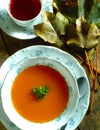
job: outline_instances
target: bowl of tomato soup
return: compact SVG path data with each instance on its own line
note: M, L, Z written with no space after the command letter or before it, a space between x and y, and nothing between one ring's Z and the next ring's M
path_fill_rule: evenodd
M33 58L25 59L21 61L12 68L7 75L2 88L1 93L3 107L5 112L11 121L19 128L24 130L41 129L45 129L43 130L49 129L56 130L58 129L67 123L72 116L76 109L78 103L79 97L79 93L78 89L77 82L74 77L71 73L70 70L61 63L59 61L52 59L43 57L39 57L37 58Z

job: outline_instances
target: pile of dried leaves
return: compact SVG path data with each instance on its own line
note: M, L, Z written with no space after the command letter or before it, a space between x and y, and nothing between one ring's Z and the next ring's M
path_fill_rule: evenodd
M71 0L53 0L53 5L52 3L53 9L53 13L51 12L43 12L43 23L39 24L34 26L34 29L37 35L46 41L59 47L62 47L63 45L64 44L73 51L74 49L74 55L76 55L81 62L79 63L85 63L88 67L89 68L92 80L91 86L91 94L90 109L91 111L94 99L94 91L98 89L97 82L97 76L100 72L98 69L98 46L100 42L100 33L99 29L100 25L100 2L96 0ZM93 62L93 58L95 52L96 56L96 61L95 66L94 68ZM79 53L81 50L82 54Z

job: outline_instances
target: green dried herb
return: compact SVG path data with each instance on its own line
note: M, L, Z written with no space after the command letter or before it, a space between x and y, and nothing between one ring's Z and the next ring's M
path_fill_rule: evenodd
M33 87L33 95L36 95L38 99L38 100L42 100L44 97L44 96L48 94L48 90L49 90L47 85L43 86L39 87L41 88L35 87Z

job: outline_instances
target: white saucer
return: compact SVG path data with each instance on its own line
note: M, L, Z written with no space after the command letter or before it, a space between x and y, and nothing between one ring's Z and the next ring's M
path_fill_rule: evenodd
M23 27L19 26L15 23L13 21L9 16L5 8L5 4L6 0L0 0L0 28L6 33L10 36L12 36L12 37L24 40L25 39L31 39L36 37L36 34L34 32L33 26ZM43 10L52 12L52 0L42 0L43 8ZM41 23L42 21L42 16L41 14L38 20L37 20L35 24Z
M74 130L80 124L84 117L87 111L89 105L90 93L90 87L86 74L84 70L75 58L68 53L65 52L57 48L50 46L49 45L47 49L47 46L37 45L38 46L34 46L28 47L17 52L11 56L5 61L1 67L0 72L0 98L1 96L1 89L6 76L13 67L19 62L24 59L26 59L34 57L41 57L41 56L54 59L55 60L59 61L66 65L70 70L75 78L77 79L81 77L84 77L86 80L86 84L83 88L81 85L79 86L80 96L79 102L76 110L72 117L69 121L67 125L66 126L65 130ZM0 99L0 109L1 115L0 113L0 118L2 122L8 130L19 130L19 128L18 128L12 123L4 112L2 107L2 103Z

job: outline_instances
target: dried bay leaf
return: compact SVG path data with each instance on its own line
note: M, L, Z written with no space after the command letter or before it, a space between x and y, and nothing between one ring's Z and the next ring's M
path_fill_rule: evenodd
M55 29L54 25L55 21L54 23L55 19L55 15L54 14L50 12L45 12L44 10L43 15L43 23L39 24L34 26L34 29L37 35L43 39L44 39L44 41L54 44L55 44L60 47L60 45L61 47L63 43L61 39L60 41L60 37L59 39L58 34L56 30Z
M58 34L62 35L66 34L66 32L69 22L67 18L59 12L57 13L56 14L55 19L53 23L53 26Z
M100 34L99 30L95 24L93 23L92 23L89 30L87 38L87 45L86 43L85 48L92 48L96 46L98 43L99 45L99 40Z
M41 23L43 24L39 24L35 26L34 25L34 29L37 35L41 37L43 39L45 40L43 41L49 42L55 44L56 43L58 38L57 39L57 35L55 31L49 23Z
M69 28L71 29L68 29L67 36L68 37L66 42L68 45L71 44L75 44L80 47L82 48L89 49L90 49L96 46L99 42L100 33L98 28L94 23L90 24L88 24L88 23L84 18L84 16L79 17L76 21L76 24L75 25L71 25L73 26ZM70 31L73 30L72 32Z
M49 42L55 44L57 41L58 37L56 32L49 21L45 12L43 12L43 23L39 24L34 26L34 29L37 35L41 37L43 39L45 40L43 41Z

